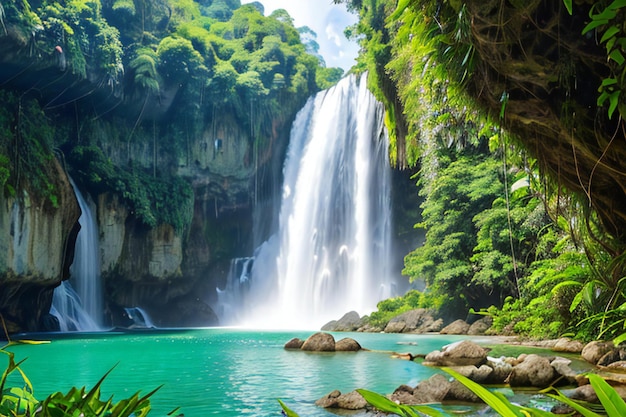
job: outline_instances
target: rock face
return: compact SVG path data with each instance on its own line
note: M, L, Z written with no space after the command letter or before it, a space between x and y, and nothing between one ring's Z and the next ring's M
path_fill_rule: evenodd
M440 334L449 334L460 335L467 334L470 327L468 323L463 320L459 319L450 324L442 329L441 328Z
M356 311L347 312L343 317L338 320L330 322L321 327L321 331L335 331L350 332L358 330L363 324L363 320Z
M441 319L434 319L432 311L425 309L414 309L401 314L391 319L384 329L385 333L421 333L434 332L438 331L442 328L443 322Z
M28 331L37 331L43 327L42 321L46 316L50 308L53 290L64 279L69 278L69 267L73 258L73 249L78 229L77 221L80 215L80 210L72 189L63 170L54 158L48 167L49 179L55 190L56 207L43 197L39 195L27 185L14 197L5 197L5 192L0 192L0 229L5 237L0 240L0 312L3 316L9 332Z

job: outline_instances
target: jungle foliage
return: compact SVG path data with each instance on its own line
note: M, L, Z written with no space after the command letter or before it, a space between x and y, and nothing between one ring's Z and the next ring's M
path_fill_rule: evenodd
M118 193L129 205L140 221L150 227L166 222L181 230L189 225L193 198L190 185L176 175L180 160L190 161L189 139L199 137L226 112L249 133L250 146L264 156L277 119L286 123L310 95L336 82L344 74L340 68L328 68L314 55L315 33L309 30L304 39L286 11L280 10L265 18L260 2L242 5L239 0L98 0L32 1L2 2L0 9L1 97L0 122L0 185L9 195L25 185L20 181L27 177L38 194L46 197L51 206L56 206L55 191L47 169L56 149L65 153L78 183L102 192ZM132 150L144 144L153 148L153 163L140 162ZM118 147L126 149L126 160L112 162L103 155Z
M539 337L573 334L583 339L620 336L626 328L622 313L626 306L623 219L624 185L623 146L617 144L624 135L622 114L623 18L624 1L586 2L503 2L402 0L393 7L381 0L337 0L360 14L361 22L346 31L361 42L360 68L370 68L374 89L390 111L389 125L394 143L398 166L414 166L419 169L418 184L423 200L423 220L416 226L426 229L426 242L406 257L404 273L412 280L424 280L428 287L417 305L441 308L463 316L469 307L495 317L495 330Z

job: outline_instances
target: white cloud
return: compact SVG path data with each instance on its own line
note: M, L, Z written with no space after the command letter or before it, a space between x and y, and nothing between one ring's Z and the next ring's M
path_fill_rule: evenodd
M295 27L307 26L317 33L317 41L320 46L320 52L329 67L340 67L347 71L355 64L355 59L358 53L358 46L353 42L346 39L343 33L344 28L355 23L357 18L346 10L344 5L334 5L331 0L259 0L265 6L265 14L269 15L276 9L285 9L293 19ZM243 4L252 2L254 0L242 0Z

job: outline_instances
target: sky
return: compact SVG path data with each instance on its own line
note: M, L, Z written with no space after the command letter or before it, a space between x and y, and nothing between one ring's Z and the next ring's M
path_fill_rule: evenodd
M294 20L294 27L309 26L317 35L317 41L320 47L319 53L323 56L327 67L339 67L347 71L355 64L355 59L358 53L358 45L354 42L348 41L344 34L344 28L357 22L356 16L348 12L344 4L336 5L330 0L258 0L265 8L265 15L269 16L275 9L285 9ZM250 3L255 0L243 0L242 4Z

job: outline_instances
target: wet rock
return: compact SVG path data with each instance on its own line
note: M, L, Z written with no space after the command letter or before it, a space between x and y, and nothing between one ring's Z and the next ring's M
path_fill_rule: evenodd
M339 331L346 332L355 331L363 325L363 320L356 311L352 311L347 313L342 317L338 320L334 320L324 325L321 329L323 331Z
M608 365L607 366L608 369L622 372L626 371L626 361L622 360L614 362L613 362Z
M293 338L284 345L284 349L301 349L301 348L304 343L304 341L298 338Z
M400 386L391 394L390 399L397 403L411 405L418 404L417 400L413 397L414 389L410 386L404 384Z
M319 399L315 402L315 406L316 405L323 408L331 408L336 407L337 402L337 398L342 394L339 390L334 390L325 396Z
M424 364L434 366L459 366L472 365L479 366L486 362L487 354L487 350L473 342L465 340L446 346L443 351L434 351L425 356Z
M626 360L626 352L622 349L616 349L614 348L605 354L598 360L597 365L600 366L607 366L615 362Z
M325 408L336 408L350 410L356 410L363 409L367 406L367 402L365 400L358 392L354 391L347 394L343 394L339 391L335 390L314 402L317 406Z
M446 377L440 374L436 374L429 378L419 383L413 390L413 396L416 400L416 404L424 403L439 402L443 401L447 394L450 388L450 383Z
M551 365L557 374L563 377L568 384L575 384L576 382L577 373L569 366L571 364L571 360L563 358L556 357L551 363Z
M522 386L546 387L551 384L555 377L555 372L548 358L533 354L525 355L524 361L514 367L508 381L511 386L519 387Z
M552 349L557 352L576 353L581 353L584 347L584 346L581 342L576 340L572 340L568 338L559 338L556 343Z
M479 403L482 401L479 397L457 380L453 380L450 384L449 390L446 396L445 400L450 401L459 401L464 402Z
M440 334L445 334L462 335L467 333L470 327L468 323L463 320L459 319L440 330Z
M600 359L603 356L614 349L613 343L609 342L597 341L593 341L585 345L581 353L582 358L588 362L593 364L597 364Z
M493 319L489 316L485 316L471 324L467 332L468 335L483 335L491 327L493 323Z
M592 403L598 402L598 398L593 387L589 384L587 384L576 388L569 396L572 400L579 400Z
M357 410L366 408L367 403L363 397L356 391L352 391L352 392L345 394L340 395L337 399L337 407L342 409L351 410Z
M333 336L327 333L319 332L310 336L302 345L301 349L305 351L326 352L331 352L335 351L335 340Z
M361 345L355 340L351 338L343 338L335 343L335 351L347 351L354 352L358 351L362 349Z

